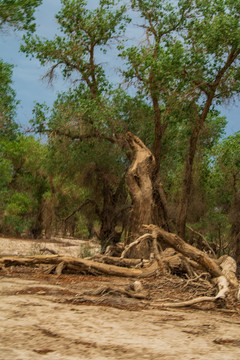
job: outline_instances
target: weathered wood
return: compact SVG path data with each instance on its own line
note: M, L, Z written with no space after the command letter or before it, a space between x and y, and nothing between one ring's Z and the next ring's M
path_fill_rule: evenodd
M145 234L141 236L133 242L126 246L124 250L121 255L121 259L125 258L127 254L130 250L132 248L139 244L139 243L149 239L150 237L150 235L149 234Z
M34 266L40 264L59 264L64 262L66 268L73 269L79 273L98 274L104 274L113 276L117 276L137 278L145 278L150 277L158 273L159 269L158 265L156 261L148 267L137 269L131 269L124 267L119 267L114 265L110 265L89 260L66 256L53 255L49 256L39 255L34 256L18 257L4 257L0 259L0 267L19 266Z
M236 276L237 266L236 262L232 257L225 255L220 258L219 258L217 262L220 267L222 270L222 272L228 280L232 286L237 287L238 285L238 280Z
M45 274L51 274L56 268L56 264L52 265L51 264L49 265L41 264L40 267L41 272Z
M128 237L126 239L126 244L133 242L138 237L142 235L142 224L157 224L167 230L170 230L170 226L169 222L166 196L159 178L156 176L157 174L158 165L155 159L154 155L138 137L129 132L126 135L126 140L129 146L130 150L131 165L126 174L126 181L132 201L132 206ZM144 245L130 249L130 257L138 257L145 258L149 256L150 249L145 246L146 242Z
M65 266L65 262L63 261L61 262L57 265L57 266L55 270L55 274L59 277L62 273L63 269L64 271Z
M177 235L166 231L154 225L144 225L144 228L152 232L152 236L161 239L168 244L178 252L182 253L185 256L198 263L214 277L218 277L223 275L223 274L220 268L214 260L210 258L207 254L200 250L188 244Z
M97 289L94 290L86 291L80 294L80 296L88 295L95 296L99 296L107 294L112 295L122 296L122 295L130 298L143 299L148 299L148 297L147 293L139 292L138 293L129 289L121 289L117 287L108 285L108 286L101 287Z
M152 176L155 166L155 158L151 152L139 138L132 133L128 132L125 136L131 150L131 158L132 162L126 174L126 181L132 201L131 221L130 230L130 236L127 240L127 243L133 242L135 238L141 236L141 228L142 224L151 224L153 221L153 210L154 202L153 197Z
M155 258L156 259L160 270L162 274L165 274L166 273L163 260L161 256L160 255L158 248L157 240L156 237L154 237L153 242L153 247Z
M216 296L212 297L202 296L204 297L199 297L185 301L181 302L171 303L161 303L160 306L164 307L177 308L182 307L186 307L194 305L205 302L210 302L219 303L220 299L224 303L225 303L226 297L229 290L227 278L226 280L225 276L221 276L219 277L214 279L216 284L217 284L219 290Z
M141 259L131 259L125 258L115 257L104 255L98 254L88 259L98 262L100 262L112 265L120 266L125 267L130 267L128 268L134 267L138 267L136 266L143 267L149 265L149 260Z
M175 308L186 307L201 303L206 302L214 302L216 301L215 297L198 297L190 300L179 302L174 303L174 302L164 303L160 303L157 305L166 308Z

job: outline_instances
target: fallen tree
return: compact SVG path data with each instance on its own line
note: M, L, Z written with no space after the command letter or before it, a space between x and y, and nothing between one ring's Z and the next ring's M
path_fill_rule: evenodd
M218 259L214 259L206 253L187 243L177 235L169 232L155 225L150 224L142 226L145 233L133 242L127 245L122 252L121 257L115 257L103 255L97 255L89 259L83 259L74 257L57 255L41 255L17 257L13 256L4 257L0 258L0 269L7 272L9 267L16 266L38 267L40 271L48 274L53 273L58 277L63 273L69 273L116 276L137 279L146 279L155 276L166 276L170 273L182 276L190 282L191 280L198 281L204 276L211 287L217 286L218 290L215 296L201 296L186 301L175 303L163 302L160 306L171 307L189 306L204 302L220 302L224 304L227 300L228 294L234 294L235 299L240 299L239 283L235 273L237 269L235 260L229 256L225 255ZM132 259L127 257L133 248L139 246L143 242L148 242L148 248L151 250L149 259ZM124 293L115 289L114 294L124 295ZM140 299L142 295L134 297ZM111 289L108 293L113 293Z
M155 276L163 276L164 274L173 273L184 276L190 281L192 279L197 281L203 276L207 278L207 282L211 281L213 287L217 286L218 290L216 296L201 296L189 300L176 303L162 302L159 306L168 307L176 307L189 306L205 302L209 302L225 304L228 294L234 292L234 297L239 300L240 296L238 281L236 275L236 263L234 259L229 256L223 256L219 259L214 259L202 251L188 244L175 234L170 233L154 225L145 225L143 228L148 232L134 242L125 247L121 257L114 257L103 255L97 255L90 259L82 259L68 256L54 255L41 255L19 257L13 256L4 257L0 258L0 268L7 272L9 267L18 266L38 267L42 271L46 273L53 273L59 276L64 272L69 273L116 276L125 277L136 279L146 279ZM132 247L139 245L143 241L147 241L151 243L152 253L149 260L141 259L131 259L125 258ZM114 289L115 294L124 295L128 295L127 292L118 291ZM168 248L162 251L160 246L163 242L168 245ZM142 295L138 296L132 296L139 300ZM108 291L110 295L114 292Z
M4 270L11 266L28 266L33 267L37 265L54 265L51 270L51 272L55 271L55 272L59 277L64 270L81 274L102 275L118 276L136 278L146 278L155 275L158 269L158 265L155 260L149 267L139 268L141 269L133 268L129 268L106 264L92 260L84 259L80 259L75 257L55 255L34 255L36 256L14 257L4 257L0 259L0 267Z
M122 254L122 257L126 256L129 249L135 246L138 246L141 241L152 240L154 253L160 268L167 264L158 252L156 244L159 243L163 243L167 244L177 252L183 255L182 261L185 262L188 274L194 273L194 268L199 267L204 271L206 271L211 275L213 284L217 285L219 291L215 297L203 297L195 299L192 299L188 302L183 302L171 306L187 306L206 301L210 301L225 300L230 290L230 286L235 292L235 296L239 301L240 297L240 292L238 280L236 276L236 272L237 268L235 260L231 257L226 255L217 260L213 259L206 253L188 244L177 235L170 233L159 227L151 224L143 226L148 232L137 239L126 248ZM169 307L169 303L164 305Z

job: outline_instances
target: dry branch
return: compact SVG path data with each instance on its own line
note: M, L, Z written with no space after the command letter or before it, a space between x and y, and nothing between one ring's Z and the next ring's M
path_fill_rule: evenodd
M189 226L186 227L193 233L200 237L202 242L204 245L210 252L213 256L215 258L216 258L216 254L215 252L208 242L203 235L199 232L195 230Z
M160 255L158 248L157 240L156 237L153 240L153 248L156 261L157 259L158 265L162 274L165 274L166 273L163 260L161 256Z
M205 302L216 302L216 298L214 297L198 297L193 299L181 302L173 303L171 302L167 303L163 303L159 304L159 306L164 307L173 308L186 307L194 305Z
M118 266L131 268L132 267L143 267L149 265L149 260L143 259L135 259L121 258L117 257L109 256L98 254L99 255L95 255L92 257L88 259L91 260L98 262L114 265Z
M196 298L181 302L171 303L161 303L160 306L165 307L177 308L182 307L186 307L194 305L205 302L213 302L219 304L225 304L226 298L226 296L229 290L228 286L228 282L226 278L224 276L220 276L220 277L214 279L214 280L217 285L219 290L216 296L213 297L207 296L198 297Z
M141 242L147 240L152 237L148 234L143 234L145 235L140 236L138 239L126 246L124 250L121 255L121 259L125 258L130 249L134 247L140 243Z

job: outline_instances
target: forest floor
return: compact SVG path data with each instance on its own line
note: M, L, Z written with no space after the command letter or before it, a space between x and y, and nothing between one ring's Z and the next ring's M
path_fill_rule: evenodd
M146 297L142 299L131 298L110 293L97 295L82 296L83 292L89 293L93 290L109 286L124 289L135 281L129 278L65 274L59 276L43 274L39 269L20 267L13 267L0 272L0 360L33 360L37 359L58 360L93 360L109 359L124 360L128 359L199 360L240 360L240 304L236 303L233 307L226 309L216 309L213 304L207 304L193 308L175 309L162 309L159 301L182 301L198 295L201 290L201 285L189 286L187 281L175 276L164 276L141 280ZM48 243L25 240L0 238L0 256L11 255L31 255L43 249L48 249L61 254L69 253L75 257L84 251L76 240L61 240ZM96 252L97 248L94 243L88 244L81 242L81 246L89 252Z

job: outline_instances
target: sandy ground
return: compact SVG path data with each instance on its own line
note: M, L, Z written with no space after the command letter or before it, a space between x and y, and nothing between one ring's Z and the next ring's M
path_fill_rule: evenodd
M144 287L151 289L154 301L146 306L146 302L134 299L100 298L98 307L88 302L74 301L83 289L92 289L105 284L114 284L120 286L125 286L132 283L132 279L70 275L62 275L58 278L54 275L40 275L37 271L21 268L11 268L8 273L0 271L0 360L26 360L30 359L65 360L138 359L191 360L189 359L240 360L240 317L237 312L206 309L163 310L156 306L157 297L166 296L166 291L174 293L174 289L165 290L159 279L145 280ZM11 251L11 247L15 242L15 251L20 251L22 241L5 240L4 253ZM184 296L180 291L178 296Z
M71 239L67 239L59 237L52 241L23 239L5 238L0 238L0 256L17 255L29 255L50 254L52 250L58 254L63 255L76 256L82 257L96 254L100 249L99 245L95 241L90 241Z

